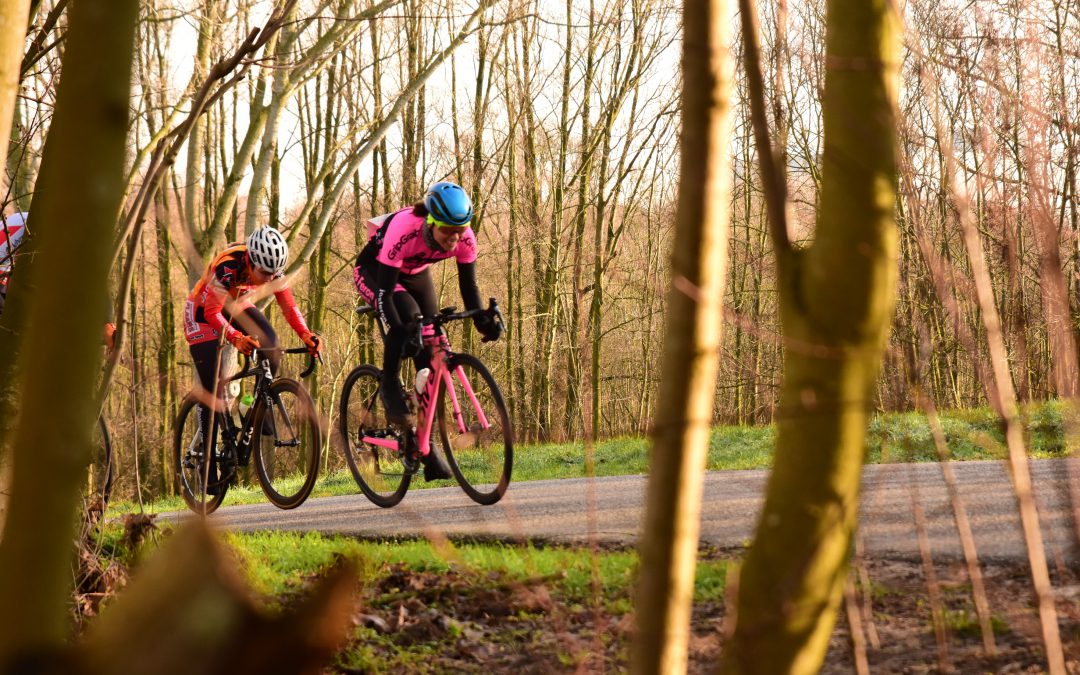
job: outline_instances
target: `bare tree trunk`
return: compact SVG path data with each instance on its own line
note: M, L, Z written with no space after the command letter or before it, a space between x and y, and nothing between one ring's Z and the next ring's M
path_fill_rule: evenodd
M534 336L538 350L544 333L542 282L543 239L541 234L539 161L537 136L539 126L533 104L533 74L530 48L536 33L536 19L532 24L526 23L521 33L518 53L516 81L519 89L519 100L523 102L524 116L523 145L523 161L526 174L525 184L528 231L532 232L531 241L532 275L535 311ZM542 413L540 407L542 392L538 376L534 373L528 398L523 387L521 397L529 402L528 421L525 432L527 439L534 440L540 436ZM531 8L538 11L538 3L534 3Z
M13 418L13 409L20 340L28 299L18 297L17 293L20 283L14 273L10 283L12 297L6 301L3 316L0 320L0 524L3 519L3 495L7 494L6 440ZM30 0L0 0L0 30L6 39L0 42L0 139L10 139L20 76L20 65L30 5ZM29 238L28 251L33 249L33 238ZM6 189L0 189L0 194L6 193Z
M581 126L581 151L577 173L577 206L573 223L571 246L571 263L572 275L569 299L570 311L566 326L568 344L566 350L566 365L567 379L564 427L566 436L573 439L576 435L574 431L585 432L581 402L584 385L581 346L583 287L583 251L588 212L593 164L593 156L589 149L594 131L591 118L591 94L594 80L597 43L595 2L590 0L588 30L586 37L585 71L583 75L583 89L584 95L579 115ZM593 244L599 249L601 242L597 241Z
M189 220L188 227L190 231L201 231L206 218L205 210L198 207L198 197L206 195L200 165L203 160L203 141L204 125L199 117L192 122L188 138L185 183L185 215ZM219 8L221 5L213 0L203 0L201 12L195 17L198 25L194 64L193 81L201 81L205 79L209 71L210 47L214 40L217 29Z
M90 430L100 408L93 392L101 357L100 347L101 319L107 307L106 286L111 235L123 186L123 174L135 23L138 11L137 0L81 0L73 5L55 111L32 206L40 251L33 277L37 287L27 326L24 372L34 374L20 381L20 420L15 436L12 492L0 550L0 597L6 607L20 607L20 612L5 612L0 619L0 669L10 671L19 660L66 644L71 577L70 569L78 492L90 459ZM72 269L80 270L79 284L71 284L69 274Z
M730 173L728 169L731 73L728 58L729 42L727 32L730 10L724 0L686 0L683 17L683 124L681 146L681 177L672 262L672 281L668 293L668 323L658 407L654 422L653 443L635 613L638 627L632 655L633 673L678 673L686 671L690 610L697 553L702 488L720 344L721 311L728 236Z
M559 128L559 150L555 174L550 180L554 185L554 204L547 236L542 275L538 282L539 304L536 315L536 333L539 346L539 361L534 374L532 399L536 417L535 422L539 438L548 438L552 430L552 366L560 314L559 291L561 284L563 252L561 243L566 176L566 161L570 135L569 102L571 90L571 66L573 58L573 43L572 0L566 0L566 34L563 55L563 69L562 92Z
M158 396L161 418L158 434L161 451L162 477L161 486L162 494L171 495L174 483L172 479L170 444L168 440L176 415L177 393L178 388L174 304L171 280L172 272L172 259L170 227L170 214L166 192L159 192L156 199L157 205L155 217L157 241L158 280L160 319L159 345L157 359Z
M787 233L784 173L769 144L757 44L756 10L750 0L740 2L747 76L777 266L782 322L786 348L775 459L755 540L741 572L734 638L725 652L724 673L816 673L821 665L842 595L857 512L866 431L895 297L897 231L894 216L896 170L894 112L897 100L900 24L895 5L864 0L827 0L826 75L823 102L825 146L822 162L822 189L815 241L808 249L794 249Z
M0 44L0 139L7 139L11 137L12 122L15 110L17 93L21 76L21 62L23 57L24 39L26 34L30 4L29 0L1 0L0 5L0 33L6 37ZM6 179L5 184L0 186L0 195L7 192Z
M518 188L517 139L520 112L517 108L514 93L511 87L510 64L509 56L513 34L508 31L503 34L503 51L506 56L502 61L502 71L506 111L510 124L508 131L507 190L508 212L508 262L505 279L507 315L507 333L505 337L504 365L507 376L507 388L506 399L509 403L511 419L521 420L518 398L524 394L516 376L521 363L515 359L515 350L520 346L522 338L519 334L520 292L520 279L522 266L518 216L519 202Z
M413 99L406 107L402 120L402 173L401 190L404 199L414 199L419 196L416 185L417 143L417 104ZM411 81L417 76L419 59L418 54L422 40L420 11L417 3L423 0L408 0L404 31L404 37L406 41L406 69L403 81Z

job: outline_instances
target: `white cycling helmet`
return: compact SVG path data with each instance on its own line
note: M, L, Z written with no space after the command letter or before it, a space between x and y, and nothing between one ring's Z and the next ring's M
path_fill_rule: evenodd
M246 244L250 260L256 267L269 274L277 274L284 270L288 259L288 246L283 236L276 229L269 227L262 227L255 230L247 237Z

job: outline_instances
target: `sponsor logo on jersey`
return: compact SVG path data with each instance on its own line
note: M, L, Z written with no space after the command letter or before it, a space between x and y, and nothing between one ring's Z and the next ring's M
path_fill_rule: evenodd
M416 229L407 233L396 242L391 248L387 255L387 260L395 260L400 254L403 247L420 234L420 230Z

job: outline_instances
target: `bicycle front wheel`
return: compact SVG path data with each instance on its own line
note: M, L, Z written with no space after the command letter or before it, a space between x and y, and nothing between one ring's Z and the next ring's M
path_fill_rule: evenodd
M478 503L488 505L498 502L505 493L510 481L513 459L513 434L508 413L498 386L490 373L479 359L469 354L457 354L451 360L449 373L453 388L447 388L445 380L441 386L436 410L439 433L449 465L459 483L468 496Z
M257 474L264 493L273 504L283 509L292 509L303 503L313 490L318 474L322 435L314 403L305 388L295 380L280 377L269 385L270 405L267 409L265 399L258 402L258 408L254 413L254 457Z
M204 438L200 431L198 408L199 401L190 394L182 401L176 420L174 435L174 468L180 493L190 509L199 514L208 515L216 510L222 502L228 487L228 482L218 478L216 462L207 463L207 458L215 454L211 449L216 447L218 432L216 420L212 417L209 424L210 438ZM203 414L212 414L208 409Z
M401 450L405 440L400 432L387 422L384 408L379 396L381 371L370 364L356 367L347 377L342 394L339 423L347 463L354 478L363 493L370 501L383 508L393 507L402 500L410 485L412 472L403 464ZM392 447L379 446L376 441L383 441Z

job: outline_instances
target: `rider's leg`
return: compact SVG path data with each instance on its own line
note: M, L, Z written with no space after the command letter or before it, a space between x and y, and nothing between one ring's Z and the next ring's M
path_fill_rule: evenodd
M408 292L415 302L421 316L426 318L434 316L438 311L438 299L429 267L418 274L406 276L400 279L400 283ZM421 351L414 358L416 369L431 368L431 348L425 344ZM425 325L424 330L425 339L433 334L433 328Z
M219 388L219 342L215 339L189 345L200 387L199 394L200 399L208 403L216 400L215 406L220 407L223 403L217 393ZM197 417L199 429L196 439L198 445L203 445L210 436L210 426L212 415L209 406L200 403L195 410ZM216 462L211 462L208 480L211 484L207 490L208 494L216 494L219 489L215 484L218 480L218 468ZM213 448L209 448L212 455Z
M265 353L270 363L271 373L276 376L281 362L281 353L275 349L279 346L276 333L265 316L254 305L246 304L242 311L238 311L235 317L226 315L232 325L247 334L256 337L259 341L261 348L266 349ZM264 414L261 432L264 436L274 436L274 418L273 411L268 411Z
M422 317L433 317L438 311L438 300L433 281L429 269L425 269L421 273L404 277L400 282L406 289ZM452 478L452 474L432 444L429 453L421 457L424 468L424 476L427 481ZM430 367L431 361L431 348L425 345L414 359L417 370ZM415 316L416 312L403 314L399 306L399 316ZM426 325L425 329L430 331L431 327ZM429 336L425 332L425 338Z
M402 360L402 352L410 337L408 328L404 326L390 329L385 336L382 377L380 388L389 420L394 423L415 426L415 417L409 409L406 397L400 381L400 368ZM411 295L405 291L398 291L392 295L391 299L400 317L411 317L419 314L419 307Z
M232 316L226 311L222 312L233 326L247 334L256 337L259 341L261 347L268 350L266 354L270 361L272 374L277 374L281 360L281 353L272 349L278 347L278 336L267 318L255 307L247 302L235 308L236 315Z

